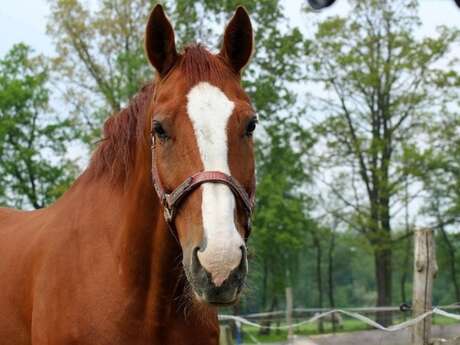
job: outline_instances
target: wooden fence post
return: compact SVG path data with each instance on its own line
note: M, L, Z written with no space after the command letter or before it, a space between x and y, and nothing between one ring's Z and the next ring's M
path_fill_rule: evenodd
M288 328L288 343L292 342L293 336L292 320L293 308L293 296L292 287L286 287L286 320L289 327Z
M234 344L230 327L227 325L220 325L219 345L232 345Z
M435 253L435 241L433 235L433 231L429 229L416 230L414 236L414 270L413 293L412 301L413 317L416 317L428 311L432 310L432 294L434 278L438 270ZM431 330L432 320L431 316L413 326L412 333L412 345L429 345L431 336Z

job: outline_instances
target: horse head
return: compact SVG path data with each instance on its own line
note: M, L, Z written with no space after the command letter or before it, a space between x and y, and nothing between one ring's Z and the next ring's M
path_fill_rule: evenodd
M146 29L145 49L150 63L158 72L148 118L152 133L152 169L155 188L161 203L165 209L166 221L182 247L183 266L195 296L199 301L214 305L227 305L236 301L244 283L247 272L246 239L249 234L254 188L254 159L252 135L258 120L247 95L241 85L241 71L249 61L253 50L253 34L250 19L244 8L239 7L225 29L222 46L216 55L200 45L190 45L180 54L176 49L174 31L161 6L157 5L151 14Z

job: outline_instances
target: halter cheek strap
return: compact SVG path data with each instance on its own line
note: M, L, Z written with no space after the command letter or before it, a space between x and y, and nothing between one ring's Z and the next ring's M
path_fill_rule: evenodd
M217 171L204 171L198 172L189 177L178 186L170 193L166 192L161 182L155 159L155 137L152 133L152 145L151 149L152 159L152 176L154 188L164 209L164 219L171 229L174 229L174 220L181 203L191 192L204 183L218 183L227 185L232 191L236 198L240 200L245 211L247 221L245 226L246 234L246 238L248 237L251 229L251 219L254 207L255 199L255 180L249 195L243 186L233 177L223 172Z

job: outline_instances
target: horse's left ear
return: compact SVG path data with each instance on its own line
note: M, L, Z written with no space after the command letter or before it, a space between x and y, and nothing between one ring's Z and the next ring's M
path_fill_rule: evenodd
M219 55L223 57L232 68L235 73L239 74L249 61L252 55L254 47L253 32L251 22L248 14L244 7L239 6L227 26L225 30L222 47Z

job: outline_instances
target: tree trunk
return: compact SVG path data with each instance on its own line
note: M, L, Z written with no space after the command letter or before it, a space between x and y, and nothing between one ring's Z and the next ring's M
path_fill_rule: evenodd
M271 330L270 328L272 320L272 315L268 315L265 320L261 323L264 327L259 329L259 335L269 335ZM269 310L267 311L269 312L273 312L278 305L278 301L276 296L277 295L273 296L271 305Z
M334 265L333 265L335 245L335 231L333 230L332 229L331 234L330 243L328 253L328 295L330 308L334 309L335 307L334 288ZM332 327L334 334L336 330L336 318L332 316Z
M378 246L374 249L375 269L377 288L377 307L391 306L392 302L392 250L388 243L382 246ZM391 325L392 321L392 317L391 314L384 312L377 312L376 319L377 322L385 326Z
M404 254L404 258L403 262L401 275L400 286L401 299L403 303L407 303L408 302L406 292L406 285L409 274L408 270L411 253L412 253L411 248L411 238L413 237L408 237L406 240L406 244Z
M316 275L318 294L318 307L323 309L323 295L322 272L322 252L320 240L317 235L313 233L313 243L315 247L316 251ZM318 321L318 333L324 333L324 327L323 318Z
M293 296L292 287L286 287L286 320L288 327L289 325L288 332L288 341L291 342L293 338L294 335L292 326L293 322Z
M262 287L262 299L261 304L264 309L268 308L267 307L267 293L268 273L268 269L267 265L266 260L263 260L263 268Z
M405 192L404 202L405 214L405 230L407 238L406 239L404 254L404 258L402 268L400 284L400 290L402 303L408 303L406 292L405 288L409 273L408 270L410 258L411 253L412 253L411 249L412 245L409 234L410 230L409 226L409 188L408 183L407 176L405 176L404 188ZM406 317L406 313L404 313L404 320Z
M389 182L388 175L388 167L389 157L385 157L382 169L383 173L382 179L383 185L379 193L378 213L380 222L378 222L379 226L378 231L374 236L377 236L376 245L374 248L375 252L375 258L377 282L377 307L392 306L392 249L390 203L389 193L387 187ZM391 312L378 312L375 320L385 326L392 325L392 316Z

